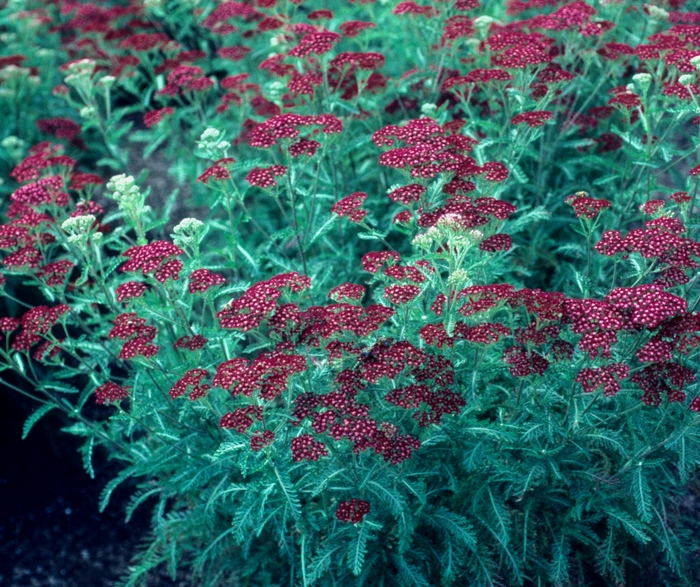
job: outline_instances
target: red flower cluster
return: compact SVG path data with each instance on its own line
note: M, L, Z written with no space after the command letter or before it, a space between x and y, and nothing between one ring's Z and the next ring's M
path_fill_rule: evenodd
M453 181L464 182L464 178L482 174L486 180L498 182L505 180L510 175L504 164L497 162L487 162L480 167L473 158L466 155L476 141L467 136L456 134L449 134L452 129L446 124L443 128L430 118L422 118L408 122L404 126L389 125L375 132L371 138L377 146L393 146L397 140L403 142L406 146L391 149L379 156L379 163L389 167L409 170L413 177L432 178L442 172L449 172L453 174Z
M515 125L526 123L525 124L532 128L545 125L544 124L552 118L552 113L547 111L532 111L530 112L526 112L519 114L512 118L511 123Z
M413 414L413 418L418 421L420 427L424 428L430 425L439 425L444 414L458 414L466 404L466 400L451 390L443 388L432 390L426 384L412 384L405 387L394 389L387 394L384 399L392 404L405 409L419 409L423 403L430 408L430 412L417 412Z
M336 510L336 517L339 521L349 523L356 524L361 523L370 510L370 506L369 502L355 498L348 501L344 501L339 504Z
M194 335L192 336L184 336L178 339L174 344L174 348L180 348L189 350L193 351L202 349L209 340L202 335Z
M204 70L198 66L186 65L180 65L167 75L167 84L159 91L159 94L175 96L183 91L198 92L211 88L214 84L212 80L204 75Z
M644 392L641 401L648 405L659 406L661 402L661 395L665 393L669 402L683 402L687 396L683 390L685 385L694 381L696 377L692 370L672 362L664 363L655 363L646 367L631 377L631 381L637 384Z
M61 260L44 265L38 269L36 274L38 278L45 280L47 286L61 286L63 285L68 274L70 274L75 266L73 263L67 260Z
M445 216L452 215L457 217L462 227L466 229L481 226L488 223L490 216L499 220L506 219L517 210L514 206L507 202L488 197L478 198L473 201L469 198L464 196L456 196L448 199L445 205L431 212L426 212L422 208L418 210L420 217L418 224L422 227L428 227L436 225L439 220Z
M96 403L103 405L112 402L116 402L128 398L131 387L122 387L112 382L107 382L95 388Z
M394 251L379 251L375 252L371 252L364 255L361 260L363 269L368 272L372 273L376 273L387 261L392 260L395 262L400 262L400 255Z
M80 148L84 148L84 144L77 138L81 131L81 125L70 119L61 117L46 119L41 119L36 122L37 126L40 131L53 135L57 138L70 140L76 146Z
M408 303L415 298L421 293L421 289L417 286L413 285L391 285L384 289L384 297L394 304L401 305Z
M262 421L262 408L259 406L245 406L247 407L237 409L224 415L220 421L220 428L234 428L238 433L243 433L251 427L254 422L253 418Z
M318 461L321 456L328 456L328 449L322 442L314 440L313 436L309 434L303 434L296 437L291 441L292 458L296 463L303 460Z
M143 119L144 124L148 129L156 125L160 122L166 117L172 115L175 111L173 107L165 107L157 110L150 111L144 114Z
M145 283L132 281L119 285L115 291L117 295L117 301L122 302L126 300L139 297L146 291L148 287Z
M274 431L269 430L265 430L261 432L255 432L252 436L250 440L250 447L252 451L257 451L261 450L265 446L267 446L271 444L275 437Z
M206 395L206 393L211 387L210 385L201 383L201 380L209 374L205 369L194 369L189 371L173 385L170 391L170 396L174 399L185 394L189 388L192 388L189 394L189 399L194 400Z
M578 192L577 194L566 197L565 202L573 207L577 217L585 216L587 218L592 219L596 217L602 210L611 206L610 202L606 200L590 198L585 192Z
M19 188L12 193L10 197L12 202L32 207L40 206L46 204L53 204L59 206L66 206L70 201L67 194L62 191L63 185L63 179L59 176L55 175L40 179L36 182L27 184Z
M274 165L267 168L255 168L249 172L245 179L252 185L262 188L269 188L275 186L276 184L275 176L281 176L285 174L287 170L286 166L278 165Z
M495 234L483 240L479 245L479 249L483 251L494 252L509 250L512 246L512 239L510 235L504 234Z
M365 286L350 283L346 283L335 287L328 293L328 298L338 301L348 300L359 301L364 297L366 290Z
M390 277L396 280L407 280L416 283L422 283L426 281L426 278L419 268L432 273L434 270L432 266L425 260L418 260L414 266L408 265L404 266L400 265L391 265L384 267L383 272L386 276Z
M59 318L69 310L68 306L64 304L60 304L51 308L43 305L32 308L25 313L21 319L21 330L16 335L12 347L16 351L27 351L36 343L41 341L44 335L48 334L52 327L58 322Z
M640 209L643 213L651 215L662 209L665 205L665 200L653 199L655 200L650 200L640 206Z
M89 186L98 186L104 184L104 180L99 176L95 174L78 172L75 171L70 174L70 190L79 191L85 190ZM87 201L89 202L79 202L76 206L77 210L70 215L75 216L88 214L92 214L96 215L104 213L104 208L95 202Z
M337 202L332 206L331 211L341 217L347 217L351 222L358 223L364 219L368 212L360 208L367 197L367 194L363 192L355 192Z
M225 279L220 275L212 272L207 269L199 269L192 272L189 277L188 291L192 294L205 292L212 287L214 287L225 283Z
M113 322L114 325L108 336L111 338L116 338L127 341L123 346L119 356L120 359L129 360L138 356L142 356L148 358L155 356L159 350L158 346L151 344L157 334L157 328L145 325L146 320L142 318L138 317L136 313L125 313L116 317Z
M341 303L324 307L313 306L302 313L294 304L288 304L280 307L270 320L269 324L272 329L287 336L297 336L298 342L317 346L320 338L326 339L336 334L347 332L351 333L357 336L365 336L377 330L381 324L390 318L394 314L392 309L382 305L371 305L366 308L346 303Z
M636 252L648 259L655 258L666 267L661 279L657 280L657 284L661 287L668 287L678 283L682 284L688 282L688 278L685 274L684 269L697 269L700 265L691 257L700 257L700 242L678 236L686 230L684 224L676 219L669 217L662 217L645 222L645 228L632 229L626 236L622 237L619 231L606 231L599 242L594 246L595 250L606 256L612 256L618 253L624 253L623 259L631 252Z
M341 68L348 66L350 70L360 69L365 70L372 70L382 68L385 62L385 57L381 53L373 52L345 52L339 54L331 60L330 65L334 67Z
M520 377L526 377L532 374L542 375L549 365L549 361L536 352L516 347L512 347L505 350L503 354L503 359L507 364L512 365L509 370L513 376Z
M410 184L391 191L388 195L390 200L406 205L419 200L421 196L425 193L427 187L417 184Z
M510 73L501 69L489 69L477 68L472 70L467 74L463 76L451 76L446 78L442 85L442 90L445 91L457 86L472 84L476 85L493 81L510 81L513 79Z
M346 21L339 26L339 28L345 37L350 38L357 36L361 31L368 28L372 28L376 26L374 22L354 21Z
M300 127L311 126L322 126L321 132L325 134L333 134L341 132L343 127L341 121L335 116L328 114L313 116L304 116L290 113L277 115L258 125L251 131L248 137L249 146L261 148L268 148L276 145L278 141L285 138L296 139L300 133Z
M397 434L399 428L386 422L380 423L369 417L369 406L356 402L357 392L385 377L393 380L411 378L416 382L414 386L390 393L386 400L406 408L417 408L424 403L430 411L414 413L414 417L422 427L438 423L444 414L456 413L466 404L462 398L448 389L455 381L451 363L443 357L430 356L407 342L395 342L390 339L382 339L372 347L361 351L355 367L340 372L335 379L339 390L323 394L306 393L296 399L294 413L299 426L306 417L312 417L312 427L317 434L326 433L333 439L338 440L345 438L353 442L353 451L357 453L370 449L394 465L410 458L413 450L420 448L420 441L413 436ZM359 351L344 343L329 344L327 349L331 354L341 351L355 353Z
M320 32L311 32L303 37L298 45L290 50L288 53L289 56L298 57L307 57L312 54L323 54L331 50L334 44L338 42L343 37L339 34L328 31L322 31Z
M313 156L317 149L322 145L318 141L306 139L303 138L290 145L289 150L289 154L293 157L298 157L302 155Z
M629 376L629 367L624 364L611 364L597 368L590 368L582 369L576 377L575 381L581 384L586 393L590 393L594 391L599 387L603 387L605 396L611 396L616 394L621 389L618 380L625 379Z
M242 358L232 359L219 365L213 382L216 386L229 391L233 397L240 394L250 396L254 391L258 391L261 398L265 400L271 400L280 395L286 389L289 376L306 370L306 362L303 357L286 353L281 351L273 351L259 356L249 365L247 360Z
M148 244L131 247L121 255L130 259L119 269L123 272L134 272L139 270L145 275L152 273L157 280L162 283L169 278L178 279L184 264L178 259L170 259L176 255L182 255L184 251L172 243L165 241L155 241Z
M18 182L22 182L33 181L39 179L41 171L48 168L63 167L71 169L75 166L76 161L68 156L61 154L62 147L58 145L52 145L47 142L43 142L36 145L29 149L30 155L21 162L10 172L10 176Z
M403 1L398 3L392 12L396 15L402 15L406 14L416 16L423 16L430 18L437 15L436 9L430 6L423 6L411 1Z
M262 320L269 316L276 307L276 301L280 297L282 288L288 287L295 292L299 292L311 286L311 279L294 272L278 275L268 280L258 283L251 287L237 300L233 300L221 311L217 315L223 328L233 328L246 331L256 328L261 324Z

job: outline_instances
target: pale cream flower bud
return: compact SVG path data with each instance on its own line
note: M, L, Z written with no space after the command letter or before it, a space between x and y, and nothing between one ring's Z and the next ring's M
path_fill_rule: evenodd
M669 13L665 10L655 5L649 4L644 5L648 9L649 16L652 21L663 22L668 21Z
M633 81L637 84L643 93L646 93L651 85L652 77L649 73L638 73L632 76Z

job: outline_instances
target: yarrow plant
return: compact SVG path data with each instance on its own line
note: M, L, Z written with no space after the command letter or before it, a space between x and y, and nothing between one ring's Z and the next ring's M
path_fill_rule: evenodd
M84 466L91 477L106 457L118 460L122 470L98 498L103 510L115 491L129 491L127 522L138 507L152 509L152 530L121 583L137 587L158 565L190 570L196 585L402 586L687 586L699 584L696 499L700 448L700 228L697 199L700 170L700 13L683 0L650 3L592 0L437 0L433 2L346 2L319 6L305 0L88 2L17 0L0 7L0 110L3 114L0 162L6 206L0 231L1 384L37 402L23 433L51 410L63 412L67 432L81 438Z

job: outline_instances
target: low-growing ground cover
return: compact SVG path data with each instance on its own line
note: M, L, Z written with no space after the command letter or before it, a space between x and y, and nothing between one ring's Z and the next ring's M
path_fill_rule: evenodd
M293 0L78 2L17 0L0 9L0 87L5 215L0 231L3 309L0 379L7 391L36 401L23 435L46 414L61 414L63 431L78 437L85 471L94 477L93 456L110 459L118 472L95 499L103 511L121 483L133 488L125 518L148 510L152 527L123 583L140 586L154 569L185 570L197 585L692 585L699 579L691 502L700 449L698 230L700 14L684 2L462 0L427 3L350 1L322 7Z

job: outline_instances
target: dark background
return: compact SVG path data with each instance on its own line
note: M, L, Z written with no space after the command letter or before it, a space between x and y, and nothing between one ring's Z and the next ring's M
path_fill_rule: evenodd
M112 587L124 574L142 539L147 538L149 526L148 507L138 510L127 525L124 521L124 508L130 494L128 482L118 488L106 510L101 515L98 510L99 495L103 488L119 471L118 463L108 461L98 448L94 456L95 479L91 479L84 470L78 449L79 439L58 430L71 423L57 410L50 412L36 424L26 439L21 441L22 424L34 408L33 402L20 396L17 392L0 387L0 587ZM182 575L174 583L164 570L147 582L148 586L166 586L191 585Z

